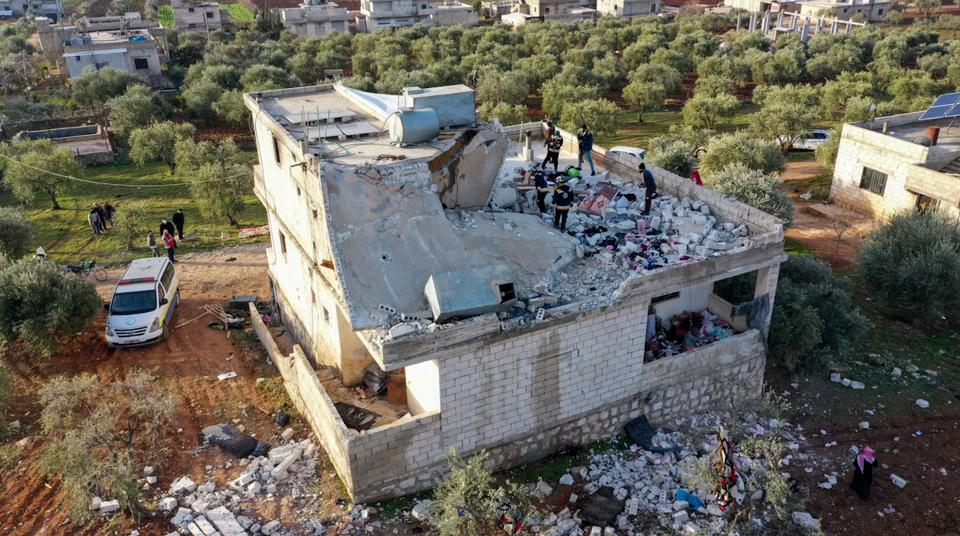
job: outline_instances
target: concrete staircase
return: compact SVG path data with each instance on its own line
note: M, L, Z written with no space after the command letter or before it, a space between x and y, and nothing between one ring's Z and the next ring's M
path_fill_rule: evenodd
M960 156L958 158L952 161L939 171L943 173L954 174L960 174Z

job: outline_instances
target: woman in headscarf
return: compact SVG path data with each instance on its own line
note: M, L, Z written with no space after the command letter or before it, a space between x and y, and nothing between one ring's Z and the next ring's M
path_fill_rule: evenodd
M699 172L696 170L694 170L691 176L691 181L692 181L698 185L702 186L703 184Z
M850 486L863 501L868 501L873 478L873 470L877 465L873 449L869 446L865 446L854 462L855 470Z

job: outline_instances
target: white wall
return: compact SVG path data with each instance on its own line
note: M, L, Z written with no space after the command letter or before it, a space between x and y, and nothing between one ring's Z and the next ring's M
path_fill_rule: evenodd
M407 404L412 416L417 416L432 411L440 411L440 403L439 362L436 359L405 367L405 371L407 391Z
M680 291L680 295L674 299L654 304L656 311L656 315L664 322L669 322L672 317L685 311L700 312L707 308L710 294L713 292L713 282L701 285Z
M97 63L121 70L127 70L127 66L125 56L125 52L111 52L107 53L99 52L86 52L73 55L68 53L65 57L71 79L80 76L85 68L90 67L96 68Z

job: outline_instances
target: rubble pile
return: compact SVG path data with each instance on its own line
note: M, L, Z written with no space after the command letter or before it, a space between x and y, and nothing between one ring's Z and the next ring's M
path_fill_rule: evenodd
M581 484L585 496L571 495L569 502L574 505L550 514L541 522L539 533L545 536L581 535L584 530L592 530L591 534L633 536L648 533L650 517L656 518L663 528L687 534L719 534L728 532L726 513L717 503L713 493L713 483L702 482L697 475L701 458L709 457L717 440L716 434L709 435L721 422L717 416L706 414L676 421L677 426L688 426L697 432L683 433L658 430L647 446L662 452L656 453L634 445L627 449L590 455L588 466L571 468L571 473L560 478L559 485ZM742 504L749 499L756 504L764 499L764 490L757 487L765 482L769 465L767 460L739 452L738 459L743 476L736 491L736 502ZM761 422L755 418L748 418L740 424L756 435L777 434L790 442L789 449L796 450L799 446L789 424L772 420ZM772 511L764 503L753 523L766 525L772 521ZM801 511L794 516L807 527L819 521ZM786 457L784 464L789 465L791 459L811 461L807 455L796 454ZM695 445L691 437L707 437L703 444ZM605 519L599 512L614 512Z

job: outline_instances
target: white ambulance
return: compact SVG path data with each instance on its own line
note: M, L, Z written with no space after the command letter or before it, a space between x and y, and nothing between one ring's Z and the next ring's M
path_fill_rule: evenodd
M109 347L128 347L145 345L168 339L174 309L179 305L179 290L177 273L172 263L165 257L135 259L127 269L116 287L111 303L107 307L109 314L106 329L106 337Z

